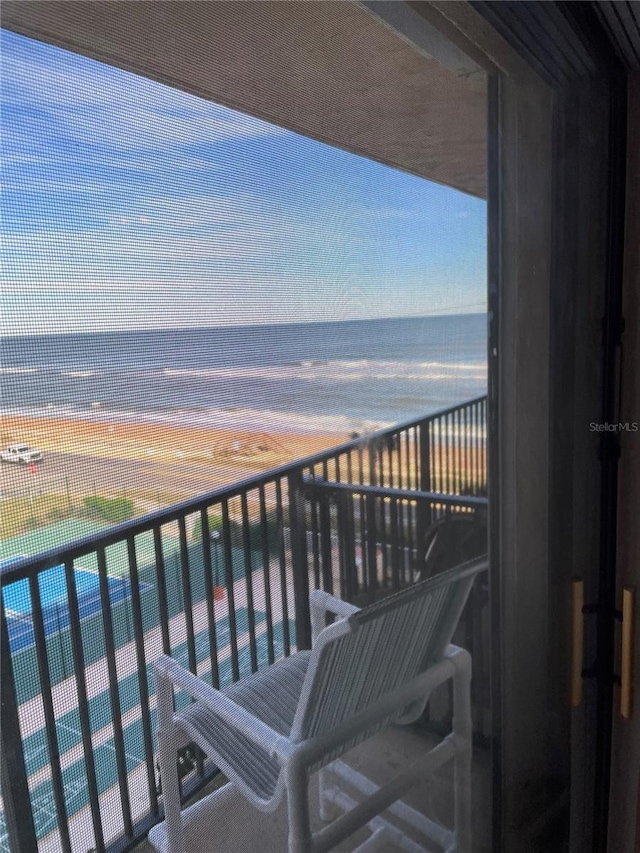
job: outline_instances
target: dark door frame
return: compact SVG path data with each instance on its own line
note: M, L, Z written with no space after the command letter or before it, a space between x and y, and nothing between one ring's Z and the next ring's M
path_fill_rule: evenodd
M608 432L589 433L591 422L617 423L624 221L626 76L590 3L447 2L412 4L489 74L489 391L490 531L493 663L492 682L494 801L494 835L497 849L567 849L605 853L607 841L614 675L617 442ZM577 576L585 580L586 680L582 707L569 710L570 583ZM547 737L543 745L530 733L539 727ZM539 819L527 812L527 800Z

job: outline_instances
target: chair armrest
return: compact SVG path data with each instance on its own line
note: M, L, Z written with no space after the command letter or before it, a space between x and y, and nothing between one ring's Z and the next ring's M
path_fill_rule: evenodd
M206 705L228 724L244 734L255 743L263 748L273 757L284 758L290 754L292 745L289 740L277 732L218 690L208 685L172 658L165 655L154 662L154 672L156 679L165 679L175 688L179 688Z
M309 597L312 629L312 642L314 643L319 633L325 626L325 618L327 611L341 618L346 618L359 611L359 608L332 595L324 591L315 589L311 592Z

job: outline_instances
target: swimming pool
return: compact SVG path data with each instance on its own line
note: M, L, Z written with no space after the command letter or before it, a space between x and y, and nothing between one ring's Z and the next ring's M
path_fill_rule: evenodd
M29 586L29 580L25 578L2 587L2 598L8 623L10 646L12 653L35 643L32 615L32 604ZM45 635L49 636L68 627L70 623L65 566L59 565L40 573L39 578L39 586ZM90 569L79 568L74 570L79 614L81 619L94 614L101 610L100 583L98 574ZM124 578L107 577L110 603L115 604L129 597L130 593L130 582ZM2 561L0 571L21 559L21 555Z

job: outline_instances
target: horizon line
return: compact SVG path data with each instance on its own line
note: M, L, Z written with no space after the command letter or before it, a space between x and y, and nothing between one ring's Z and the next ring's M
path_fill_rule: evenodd
M41 331L9 333L5 329L2 335L3 340L21 338L44 337L82 335L115 334L149 332L168 332L201 331L212 329L240 329L311 325L315 326L324 325L334 325L350 323L383 322L410 320L422 320L455 317L481 316L488 314L484 311L444 312L436 312L432 314L408 315L385 317L354 318L337 320L296 320L277 322L272 321L243 323L231 323L215 325L191 326L149 326L103 329L99 329L92 331Z

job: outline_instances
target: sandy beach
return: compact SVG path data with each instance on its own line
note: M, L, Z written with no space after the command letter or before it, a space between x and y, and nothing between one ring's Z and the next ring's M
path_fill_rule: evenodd
M95 421L81 419L5 416L2 420L0 439L3 445L19 441L32 445L44 451L102 458L171 462L196 461L202 464L224 463L242 470L246 468L262 470L277 466L339 444L346 439L346 435L290 433L177 426L166 424Z

